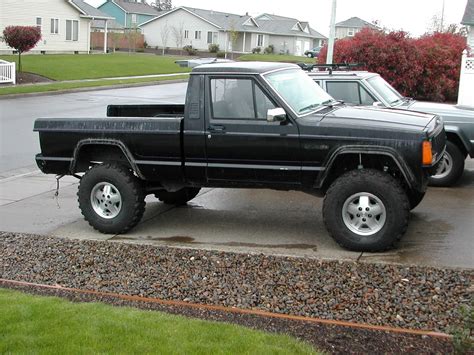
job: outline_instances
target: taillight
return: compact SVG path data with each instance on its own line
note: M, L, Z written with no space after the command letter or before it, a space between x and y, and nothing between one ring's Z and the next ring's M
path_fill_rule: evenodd
M432 148L432 144L431 141L423 141L422 148L422 164L425 165L431 165L433 160Z

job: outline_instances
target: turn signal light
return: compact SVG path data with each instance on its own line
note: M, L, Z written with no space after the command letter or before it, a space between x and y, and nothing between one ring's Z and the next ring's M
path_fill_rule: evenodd
M432 163L433 158L432 149L432 143L429 141L423 141L422 150L422 161L423 165L431 165Z

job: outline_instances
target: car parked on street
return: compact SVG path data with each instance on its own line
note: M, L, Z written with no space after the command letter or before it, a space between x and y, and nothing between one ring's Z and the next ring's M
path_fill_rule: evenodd
M365 71L339 70L315 71L312 66L302 65L314 81L334 98L347 104L360 105L366 105L424 112L435 114L443 119L447 136L446 153L436 175L430 177L430 185L448 187L454 185L460 178L464 172L465 159L469 156L474 159L474 107L469 107L440 103L419 101L403 96L378 74ZM335 65L336 70L339 65Z
M323 47L315 47L311 49L304 52L304 55L310 58L318 57L322 48Z
M445 133L441 119L435 115L407 111L346 106L336 101L295 65L282 63L241 62L209 64L195 67L191 73L184 105L109 105L107 118L41 118L36 120L34 130L39 132L41 151L36 157L37 164L44 173L61 175L70 174L80 178L78 194L79 206L88 223L99 232L117 234L127 232L141 220L145 207L144 197L150 193L167 204L184 204L196 197L202 187L250 188L268 188L280 190L297 190L324 197L323 216L328 231L339 244L351 250L378 251L391 248L407 229L410 209L414 208L423 200L429 176L435 172L445 150Z

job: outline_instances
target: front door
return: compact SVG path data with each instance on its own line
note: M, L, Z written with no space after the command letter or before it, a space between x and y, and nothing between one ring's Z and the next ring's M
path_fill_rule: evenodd
M207 173L209 182L217 180L231 184L251 184L257 182L281 184L299 184L301 177L301 163L298 127L288 118L286 122L267 122L267 110L277 107L264 88L260 86L252 76L221 77L215 76L207 78L206 87L207 102L206 111L206 151L208 164Z

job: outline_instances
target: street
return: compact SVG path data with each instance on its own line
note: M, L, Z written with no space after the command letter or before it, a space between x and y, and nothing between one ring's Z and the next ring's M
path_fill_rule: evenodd
M41 117L105 117L107 105L112 104L168 103L184 103L185 92L187 83L175 83L162 85L117 89L93 91L78 93L14 98L10 99L0 99L0 177L5 176L6 172L35 165L34 156L40 151L37 133L32 132L35 119Z
M322 200L300 192L283 192L268 190L203 189L197 197L184 207L174 207L162 204L152 196L148 196L145 216L139 225L126 235L104 235L94 231L83 219L77 205L77 179L65 176L60 182L59 196L55 197L56 181L53 175L42 175L34 166L34 156L39 150L37 134L31 131L35 117L72 117L105 116L107 104L128 103L183 103L186 83L174 84L59 95L52 95L1 100L0 211L0 231L45 234L68 238L162 245L232 251L371 262L389 262L437 266L474 268L474 212L474 160L468 158L463 178L458 186L451 188L430 188L423 202L412 212L409 228L397 249L384 253L356 253L347 251L338 246L327 233L321 216Z

